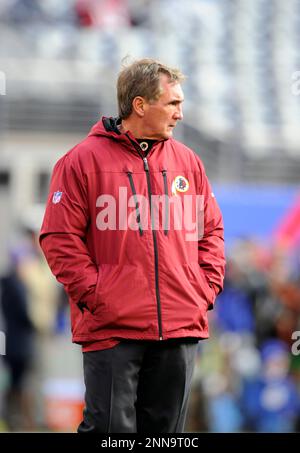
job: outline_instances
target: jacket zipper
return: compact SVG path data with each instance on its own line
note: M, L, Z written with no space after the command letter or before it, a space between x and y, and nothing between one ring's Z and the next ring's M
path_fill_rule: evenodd
M133 178L132 176L132 172L130 172L128 171L127 173L129 180L135 203L137 217L136 217L138 224L140 236L144 235L143 234L143 231L141 223L141 219L138 202L136 191L134 184Z
M151 184L149 170L148 162L146 157L141 154L139 146L126 134L127 137L136 150L143 161L144 165L144 169L146 173L147 184L149 201L150 201L150 214L151 220L153 241L154 251L155 277L155 285L157 308L158 323L159 335L159 340L163 340L162 329L161 305L160 296L159 286L158 271L158 251L156 231L153 227L152 210L152 201L151 203L152 195Z
M165 202L165 216L164 229L164 233L167 237L168 234L169 226L169 198L168 193L167 176L167 172L168 171L164 170L162 172L164 183Z
M162 331L161 307L160 296L159 286L158 273L158 253L157 240L156 231L153 224L154 219L152 217L152 193L150 177L149 170L148 162L146 157L143 157L144 167L146 174L148 190L149 199L150 203L150 215L152 228L153 242L154 247L155 269L156 296L157 304L158 323L159 331L159 340L163 340Z

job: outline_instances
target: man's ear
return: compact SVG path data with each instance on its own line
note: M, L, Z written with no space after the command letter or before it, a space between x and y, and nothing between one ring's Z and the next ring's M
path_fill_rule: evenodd
M132 105L133 109L135 112L139 117L143 117L145 112L145 106L146 102L144 98L140 96L138 96L134 98Z

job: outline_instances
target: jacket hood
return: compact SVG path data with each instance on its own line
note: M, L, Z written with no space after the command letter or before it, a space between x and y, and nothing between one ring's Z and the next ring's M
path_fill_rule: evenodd
M121 133L117 126L121 124L121 119L118 117L102 117L92 128L87 136L104 136L111 139L116 140L120 143L121 142L126 146L132 149L133 143L135 147L140 147L129 130L125 133Z
M118 126L120 123L121 125L121 119L117 117L116 118L112 117L102 117L91 129L88 135L89 136L108 136L120 139L123 134L119 131Z

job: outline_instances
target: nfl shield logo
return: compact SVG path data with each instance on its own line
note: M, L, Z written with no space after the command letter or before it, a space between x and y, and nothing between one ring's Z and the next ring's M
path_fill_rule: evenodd
M55 192L54 193L52 199L52 203L55 204L59 203L61 201L62 193L61 191L57 191Z

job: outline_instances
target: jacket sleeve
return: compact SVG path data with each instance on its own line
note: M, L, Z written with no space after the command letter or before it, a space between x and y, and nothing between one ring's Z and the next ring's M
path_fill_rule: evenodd
M92 312L95 305L95 293L98 275L98 270L90 255L85 242L85 233L89 223L88 200L86 188L79 165L75 166L71 163L69 153L60 159L54 167L46 209L40 235L40 244L51 270L59 282L63 284L66 291L72 301L78 304L80 302L85 304Z
M202 163L200 161L202 179L201 186L201 193L203 196L203 233L198 242L198 260L199 264L203 270L208 282L214 293L208 308L212 310L214 302L216 296L222 291L225 272L224 229L222 215L215 197L213 193Z

